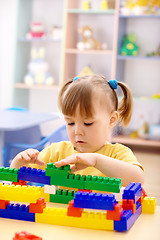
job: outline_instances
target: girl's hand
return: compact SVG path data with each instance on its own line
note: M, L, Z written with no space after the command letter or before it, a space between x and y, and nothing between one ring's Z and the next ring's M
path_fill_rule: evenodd
M96 153L76 153L78 154L74 154L60 161L56 162L55 163L56 167L59 167L64 166L70 164L74 164L71 167L71 172L73 172L84 169L87 167L94 167L96 164Z
M16 156L13 160L13 165L18 166L16 167L27 166L30 164L28 163L37 164L41 166L45 165L45 164L39 157L39 151L35 149L28 149L24 151L23 151L16 155ZM11 166L12 168L12 164L11 162Z

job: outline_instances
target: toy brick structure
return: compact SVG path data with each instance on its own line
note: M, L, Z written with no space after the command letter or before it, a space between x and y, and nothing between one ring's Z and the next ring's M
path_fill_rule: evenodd
M118 179L105 177L79 175L71 174L70 166L69 165L58 168L52 163L48 163L45 171L23 167L19 169L13 169L1 167L0 170L0 181L9 181L13 184L0 183L0 217L51 224L68 226L103 230L126 231L132 226L141 213L154 213L156 205L155 198L150 198L145 195L140 183L135 183L131 182L126 188L121 188L121 179ZM46 202L52 202L69 204L67 209L46 207ZM32 186L26 185L27 180L37 183L44 184L44 186ZM72 188L72 190L58 188L57 186ZM20 204L19 202L29 202L29 205ZM95 209L96 212L87 211L87 209ZM16 204L10 203L10 201L15 201L19 203ZM93 190L99 191L101 192L93 192Z

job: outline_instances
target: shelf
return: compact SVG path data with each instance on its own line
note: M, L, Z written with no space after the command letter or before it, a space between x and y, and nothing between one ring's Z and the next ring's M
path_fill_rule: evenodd
M46 90L53 89L57 89L58 91L59 87L58 85L46 86L48 85L27 85L24 83L15 83L14 86L15 88L24 89L38 89L36 90L41 89Z
M152 102L156 102L160 101L160 98L155 98L147 97L143 96L145 97L133 97L133 100L136 101L140 101L147 102L145 101Z
M154 102L158 103L157 102L159 103L160 102L160 98L156 97L158 98L149 97L145 96L137 97L139 96L133 96L133 100L135 101L144 102L149 102L156 103ZM118 96L118 99L119 101L122 100L123 96Z
M128 146L143 147L148 148L152 148L160 151L160 141L156 140L149 140L138 138L131 138L127 136L121 135L117 136L112 138L112 143L117 143L117 142Z
M146 18L144 19L149 18L157 18L155 19L160 18L160 15L156 14L158 15L154 14L150 14L138 15L125 15L119 14L119 17L122 18L134 18L134 19L138 18L136 19L143 18L141 19Z
M60 42L61 40L62 39L57 39L43 38L34 38L30 39L22 38L18 38L18 42L32 43L33 42Z
M81 50L74 48L67 48L65 52L69 54L101 54L106 55L104 54L109 55L113 54L113 51L111 50Z
M160 56L129 56L117 55L117 59L120 60L160 60Z
M76 9L68 9L68 11L67 12L71 14L100 14L104 15L103 14L112 15L116 12L115 11L114 9L102 10L96 10L92 9L90 10Z

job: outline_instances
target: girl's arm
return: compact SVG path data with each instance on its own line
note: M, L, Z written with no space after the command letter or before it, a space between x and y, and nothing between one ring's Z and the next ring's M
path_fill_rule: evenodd
M140 182L142 185L144 182L144 173L142 169L139 166L130 164L123 161L108 157L104 155L96 153L77 153L79 154L74 154L58 162L55 162L55 165L58 167L70 164L74 165L70 167L72 172L83 169L87 167L91 167L91 166L96 168L100 171L105 175L109 177L121 178L123 186L127 186L130 182Z

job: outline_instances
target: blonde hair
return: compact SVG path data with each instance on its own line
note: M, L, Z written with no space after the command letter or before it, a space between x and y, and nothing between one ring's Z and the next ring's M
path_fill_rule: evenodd
M110 85L107 80L103 76L99 75L90 75L88 76L84 76L80 77L75 81L73 83L73 79L70 81L64 84L60 91L59 96L58 102L60 110L61 110L64 115L73 116L75 113L77 106L79 106L80 112L83 115L90 117L92 116L94 111L93 104L93 92L99 88L103 91L106 101L105 101L107 105L108 101L108 97L112 100L108 102L111 104L112 111L117 111L119 112L120 124L124 125L126 127L129 123L131 118L133 106L133 101L132 94L129 88L125 84L121 82L117 82L123 93L123 97L121 101L119 103L118 101L118 97L116 92Z

